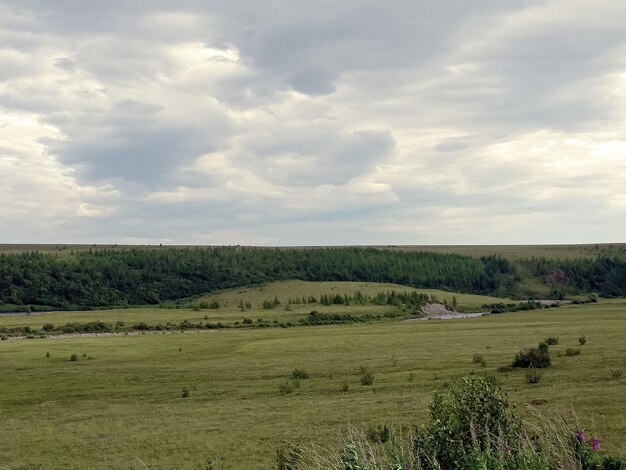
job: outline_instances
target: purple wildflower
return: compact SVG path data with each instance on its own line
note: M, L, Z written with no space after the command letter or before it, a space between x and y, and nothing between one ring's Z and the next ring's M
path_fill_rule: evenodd
M410 470L411 466L411 464L410 463L406 463L405 465L405 469L408 470Z
M578 430L577 433L577 438L580 443L584 443L586 442L586 438L585 434L583 430Z
M599 452L600 450L600 443L599 439L595 438L593 438L591 442L592 449L596 452Z

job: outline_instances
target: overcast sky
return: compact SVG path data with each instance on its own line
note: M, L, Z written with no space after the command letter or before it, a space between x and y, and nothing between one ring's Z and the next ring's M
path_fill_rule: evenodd
M626 242L626 2L622 0L505 1L499 0L314 1L0 0L0 243L153 243L291 245L314 244L475 244Z

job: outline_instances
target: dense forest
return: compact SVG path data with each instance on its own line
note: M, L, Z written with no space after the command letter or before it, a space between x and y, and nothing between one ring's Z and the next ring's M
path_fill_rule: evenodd
M35 252L0 255L0 310L49 309L83 309L119 306L157 304L233 287L255 285L277 280L390 282L415 287L504 296L514 296L520 293L520 271L515 264L499 256L485 256L478 258L456 254L445 254L422 251L399 251L370 248L320 248L298 249L225 247L165 248L157 249L111 249L79 251L63 256ZM595 259L549 260L542 258L523 261L524 270L550 287L553 299L567 294L592 292L609 297L626 295L626 260L619 258L599 257Z
M462 255L425 252L407 252L360 248L275 249L266 248L213 247L209 248L164 248L157 250L97 250L83 251L60 257L35 252L19 254L0 255L0 302L7 310L8 305L26 308L52 307L60 309L82 309L115 306L156 304L232 287L255 285L274 280L295 279L311 281L355 281L399 283L408 286L490 294L505 294L510 292L517 280L516 268L505 259L493 256L476 259Z
M569 293L593 292L606 297L618 297L626 295L626 258L614 256L615 257L598 257L594 259L583 258L567 260L548 260L544 258L534 259L525 262L532 267L534 275L548 284L552 289L552 296L557 298Z

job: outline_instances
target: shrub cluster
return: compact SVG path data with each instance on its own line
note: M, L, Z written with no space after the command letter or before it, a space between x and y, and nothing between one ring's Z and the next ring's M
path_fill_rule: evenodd
M512 366L519 368L544 368L551 365L551 360L549 352L549 347L547 343L543 342L538 344L538 348L526 348L517 353L513 362Z

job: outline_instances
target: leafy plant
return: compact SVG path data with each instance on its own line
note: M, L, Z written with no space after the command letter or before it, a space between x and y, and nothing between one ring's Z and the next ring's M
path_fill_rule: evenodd
M522 422L514 410L509 408L506 395L491 379L473 376L464 379L452 387L447 398L436 392L429 406L430 418L428 424L420 429L414 444L417 456L423 462L437 461L437 468L447 469L460 468L467 456L477 452L496 452L500 443L514 442L522 427Z

